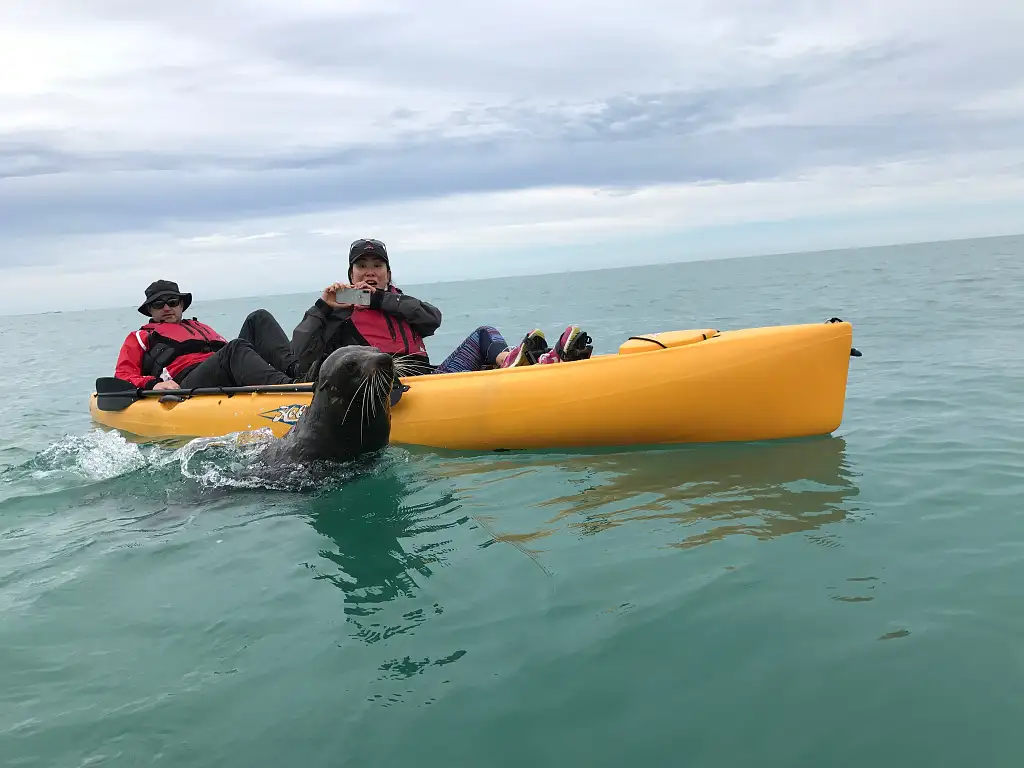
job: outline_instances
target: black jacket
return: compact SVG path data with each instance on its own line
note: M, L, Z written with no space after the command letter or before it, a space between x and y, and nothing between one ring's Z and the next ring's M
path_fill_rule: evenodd
M317 299L294 329L291 340L291 351L299 359L299 371L308 371L313 362L321 361L339 347L350 345L368 346L367 343L350 320L352 309L333 309L321 299ZM440 310L428 303L407 295L396 288L394 292L381 290L373 291L370 308L405 319L423 338L431 337L441 324L442 318ZM429 367L429 359L417 355L411 357Z

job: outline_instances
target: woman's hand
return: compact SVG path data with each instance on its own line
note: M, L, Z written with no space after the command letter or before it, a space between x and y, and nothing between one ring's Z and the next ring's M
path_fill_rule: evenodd
M372 294L376 289L376 287L361 281L353 285L345 283L337 282L326 288L322 294L321 298L326 304L335 309L353 309L355 305L348 303L339 303L335 295L337 291L347 289L367 290Z
M346 283L336 282L324 289L321 299L332 308L337 309L350 307L352 306L338 303L335 295L337 291L352 287Z
M175 390L180 389L180 385L172 379L168 380L159 382L152 388L155 390Z

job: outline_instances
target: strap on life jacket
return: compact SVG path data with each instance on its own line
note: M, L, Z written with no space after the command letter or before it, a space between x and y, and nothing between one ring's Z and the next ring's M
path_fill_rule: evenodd
M350 321L358 333L369 345L374 346L389 354L399 354L426 355L426 349L422 338L406 319L391 315L380 310L354 309L351 314Z
M156 377L166 377L165 370L177 358L188 354L211 353L225 346L226 342L220 339L211 338L199 325L183 320L180 325L187 330L189 338L175 339L156 331L153 324L144 325L136 334L136 338L143 349L142 370L144 374ZM141 331L149 330L148 346ZM202 338L195 338L192 332L197 332Z

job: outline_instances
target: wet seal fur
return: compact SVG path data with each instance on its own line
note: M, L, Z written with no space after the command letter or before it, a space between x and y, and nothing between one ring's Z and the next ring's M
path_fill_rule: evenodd
M391 392L395 376L394 362L391 356L373 347L361 346L346 346L335 350L324 360L316 374L313 399L292 428L262 454L261 460L269 464L309 462L320 460L343 463L380 450L389 444L391 428Z

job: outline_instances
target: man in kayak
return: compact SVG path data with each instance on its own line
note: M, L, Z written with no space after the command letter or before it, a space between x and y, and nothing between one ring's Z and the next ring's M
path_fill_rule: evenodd
M237 338L228 342L211 327L194 319L183 319L183 313L192 302L192 293L181 293L175 281L157 280L145 290L145 300L137 311L151 319L139 329L128 334L121 348L115 370L115 376L140 388L158 390L184 388L289 384L296 382L296 360L291 352L287 336L272 315L265 310L256 310L247 317Z
M568 326L553 349L549 348L542 330L536 329L527 334L518 346L510 348L501 333L491 326L481 326L472 333L438 366L431 365L424 341L441 326L441 311L433 305L404 293L393 283L388 253L384 243L375 239L357 239L351 245L349 251L348 283L337 282L327 287L293 331L291 343L292 352L299 360L299 370L308 371L338 347L348 345L369 345L402 358L411 374L438 374L586 359L592 354L592 339L577 326ZM338 302L335 293L346 288L369 291L369 305Z

